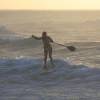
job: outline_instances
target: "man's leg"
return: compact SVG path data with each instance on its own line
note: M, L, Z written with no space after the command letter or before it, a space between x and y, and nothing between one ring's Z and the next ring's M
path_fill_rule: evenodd
M47 57L48 53L47 50L44 50L44 68L47 69Z
M52 55L52 48L50 48L49 51L49 56L51 64L54 65Z

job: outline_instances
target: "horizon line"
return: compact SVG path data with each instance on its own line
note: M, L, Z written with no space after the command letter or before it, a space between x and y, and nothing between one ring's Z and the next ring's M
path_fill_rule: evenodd
M0 11L100 11L100 9L0 9Z

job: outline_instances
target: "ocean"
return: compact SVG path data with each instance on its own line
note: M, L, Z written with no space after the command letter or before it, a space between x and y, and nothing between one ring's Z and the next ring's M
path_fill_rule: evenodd
M99 35L100 29L100 11L0 11L0 100L57 100L100 100L100 33ZM72 52L66 48L62 46L56 44L52 44L53 50L53 55L55 67L51 69L51 64L48 58L48 65L49 69L46 73L43 69L43 45L41 40L36 40L30 36L33 34L37 36L41 36L42 31L46 31L50 37L52 37L55 42L63 44L67 46L72 45L76 47L76 51Z

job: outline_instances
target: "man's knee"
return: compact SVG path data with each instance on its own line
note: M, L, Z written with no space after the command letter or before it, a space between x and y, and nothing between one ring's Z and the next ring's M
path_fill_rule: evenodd
M44 55L44 59L47 59L47 55Z
M49 57L52 57L52 51L49 51Z
M52 59L52 55L50 54L49 53L49 58Z

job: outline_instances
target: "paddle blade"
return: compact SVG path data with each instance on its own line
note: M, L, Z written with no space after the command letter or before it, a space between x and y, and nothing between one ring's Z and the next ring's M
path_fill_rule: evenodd
M73 52L77 49L73 46L67 46L67 48L71 51Z

